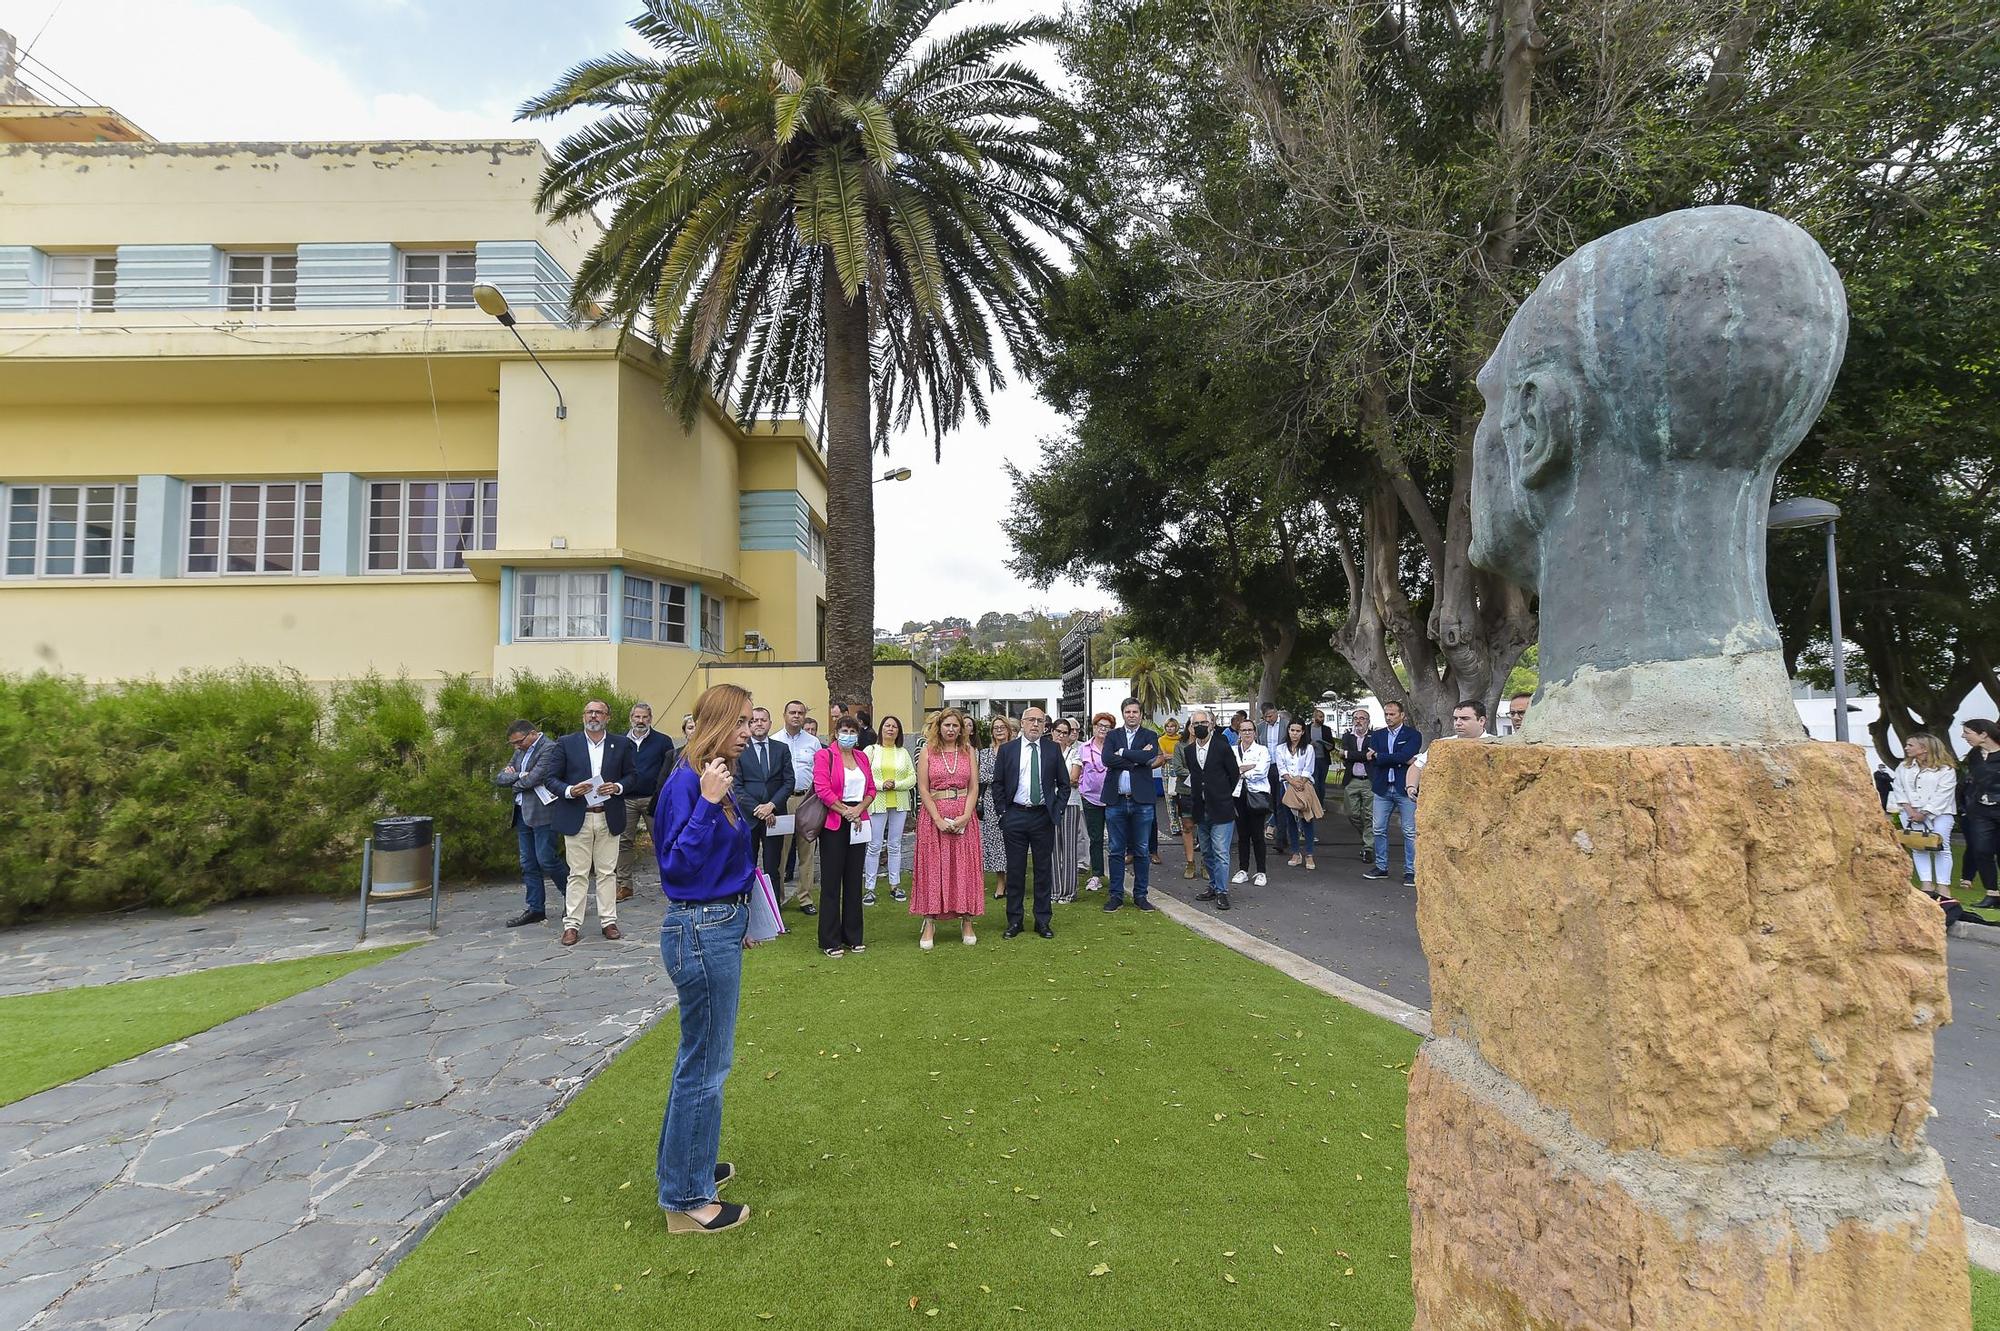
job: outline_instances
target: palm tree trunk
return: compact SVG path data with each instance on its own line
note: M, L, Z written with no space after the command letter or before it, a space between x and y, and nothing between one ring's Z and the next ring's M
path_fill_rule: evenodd
M870 366L867 294L865 290L852 301L845 300L829 248L822 268L825 339L825 442L828 473L827 608L826 675L830 700L852 705L872 705L875 544L873 513L873 460L870 423Z

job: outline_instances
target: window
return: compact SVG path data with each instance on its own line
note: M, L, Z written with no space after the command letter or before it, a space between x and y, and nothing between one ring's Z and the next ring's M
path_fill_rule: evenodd
M297 278L297 258L295 254L236 254L227 256L228 280L226 306L233 310L292 310L296 308Z
M276 574L317 573L320 559L322 485L317 482L236 482L192 484L188 488L188 530L184 570L189 574Z
M117 260L115 254L58 254L47 256L47 307L53 310L110 310L115 306Z
M816 568L824 572L826 567L826 544L827 536L825 528L816 520L810 520L809 525L809 561Z
M432 572L464 569L466 551L495 549L497 520L497 479L443 481L378 481L370 483L367 537L367 569L372 572Z
M687 586L628 575L624 581L624 637L631 641L645 641L677 646L688 646Z
M128 484L7 486L5 572L7 576L102 577L132 574L135 543L136 486Z
M703 595L700 605L701 629L701 651L717 653L723 651L723 600Z
M474 304L472 289L475 279L475 254L471 251L407 252L403 258L403 307L410 309L472 308Z
M576 639L608 639L609 572L521 572L517 578L516 639L526 641Z

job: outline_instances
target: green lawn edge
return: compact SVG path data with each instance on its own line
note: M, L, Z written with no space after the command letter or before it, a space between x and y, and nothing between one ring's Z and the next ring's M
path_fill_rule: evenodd
M406 951L416 943L288 960L220 967L191 973L0 997L0 1045L9 1055L0 1065L0 1106L4 1106L200 1032Z

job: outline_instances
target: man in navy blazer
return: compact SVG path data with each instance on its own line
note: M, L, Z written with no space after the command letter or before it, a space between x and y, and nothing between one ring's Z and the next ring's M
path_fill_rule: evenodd
M572 947L579 939L594 879L598 914L605 939L620 940L614 887L621 835L626 823L625 784L635 778L635 750L629 738L608 733L609 708L601 700L592 700L584 706L584 730L563 736L557 744L557 761L543 787L558 797L551 807L553 825L565 838L565 851L569 872L562 944Z
M653 714L649 703L641 701L630 708L627 738L634 746L632 778L624 784L625 828L620 835L617 871L617 901L622 902L634 896L632 885L633 870L638 859L634 847L642 823L650 830L654 825L652 810L663 777L673 762L675 747L671 739L653 728Z
M1400 816L1403 835L1405 869L1404 885L1415 885L1415 798L1408 793L1407 774L1410 763L1422 749L1422 735L1405 721L1403 704L1390 699L1382 704L1386 725L1369 733L1363 752L1368 767L1372 796L1373 865L1363 876L1374 880L1388 877L1388 822L1392 811Z
M795 780L791 748L782 741L770 738L772 718L767 708L753 707L750 714L750 737L737 761L734 795L739 807L754 820L752 853L753 863L760 863L775 892L780 882L779 869L785 838L766 834L771 821L787 811Z
M1002 937L1011 938L1023 932L1025 872L1031 854L1034 873L1034 916L1037 935L1053 939L1052 918L1053 858L1056 831L1069 796L1068 772L1059 746L1043 733L1047 718L1041 708L1030 706L1021 719L1022 736L1003 745L996 755L994 774L995 805L999 812L1006 858L1005 881L1008 925Z
M1133 902L1142 911L1155 909L1148 900L1151 835L1157 814L1153 773L1165 761L1158 734L1143 724L1143 709L1136 698L1126 698L1121 707L1123 726L1110 731L1102 745L1102 760L1107 772L1103 793L1109 867L1109 887L1104 912L1119 910L1124 901L1124 863L1128 852L1133 858Z

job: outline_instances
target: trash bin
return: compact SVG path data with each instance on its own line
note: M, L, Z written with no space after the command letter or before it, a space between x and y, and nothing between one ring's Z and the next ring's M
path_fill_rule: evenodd
M431 899L431 931L436 932L440 897L441 838L435 835L431 816L394 816L376 820L363 847L359 937L365 941L368 908L371 903L412 899L428 895Z

